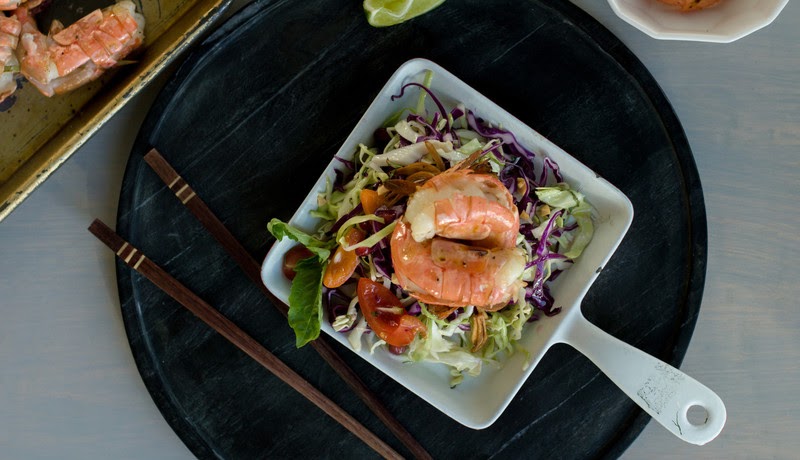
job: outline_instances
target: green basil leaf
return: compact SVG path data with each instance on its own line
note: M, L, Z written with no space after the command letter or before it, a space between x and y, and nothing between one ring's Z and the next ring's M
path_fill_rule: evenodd
M288 321L295 333L296 339L296 346L299 348L318 337L320 332L320 327L322 319L322 281L324 266L317 257L309 257L298 262L295 268L296 275L292 283L289 298L289 304Z

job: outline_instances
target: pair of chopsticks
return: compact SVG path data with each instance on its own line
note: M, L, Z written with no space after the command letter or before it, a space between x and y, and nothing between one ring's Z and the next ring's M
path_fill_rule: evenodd
M127 265L140 273L228 340L324 411L385 458L403 458L398 453L275 356L218 311L197 296L97 218L89 227L89 231L110 248ZM261 290L285 317L288 313L288 306L274 296L261 281L259 264L213 213L190 186L169 164L155 148L143 157L147 163L168 187L226 250L244 272ZM394 417L358 376L324 340L317 339L310 344L387 427L409 450L415 458L432 459L430 455Z

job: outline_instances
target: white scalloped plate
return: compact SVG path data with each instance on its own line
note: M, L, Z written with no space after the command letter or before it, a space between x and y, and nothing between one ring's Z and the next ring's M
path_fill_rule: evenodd
M684 13L656 0L608 0L609 5L620 18L654 38L668 40L680 40L725 43L732 42L752 33L772 23L788 2L788 0L725 0L711 8Z

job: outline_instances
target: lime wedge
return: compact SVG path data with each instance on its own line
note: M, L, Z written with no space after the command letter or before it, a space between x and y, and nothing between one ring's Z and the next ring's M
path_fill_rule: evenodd
M442 4L445 0L364 0L363 5L369 24L375 27L385 27L395 25L420 15L424 14Z

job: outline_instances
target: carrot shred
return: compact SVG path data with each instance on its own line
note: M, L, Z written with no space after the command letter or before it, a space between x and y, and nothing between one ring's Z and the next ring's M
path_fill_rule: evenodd
M368 189L362 189L360 193L360 200L365 214L374 214L380 205L381 200L380 196L376 191Z

